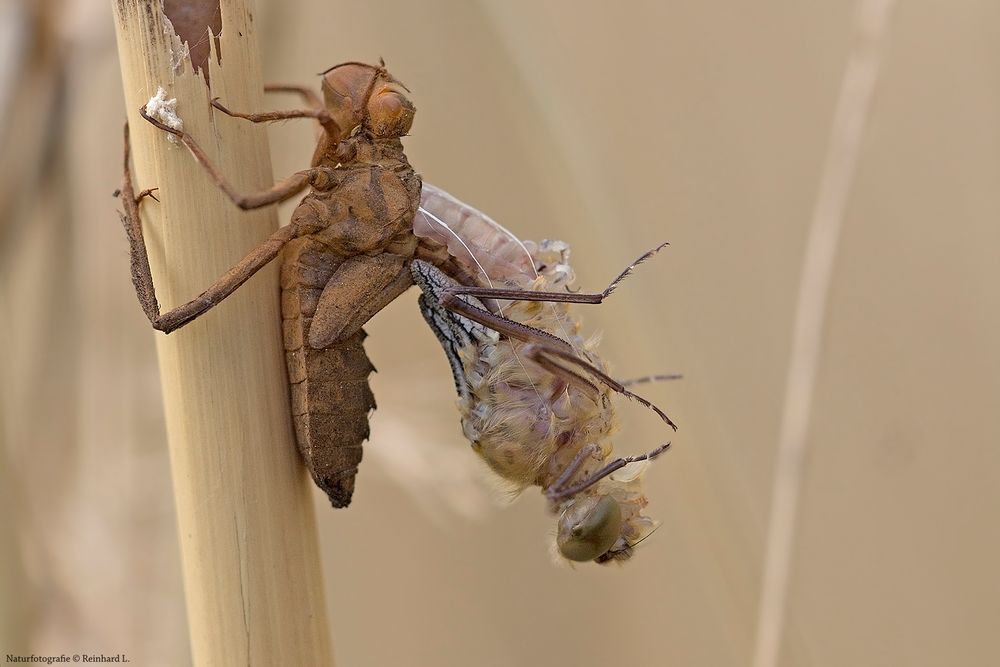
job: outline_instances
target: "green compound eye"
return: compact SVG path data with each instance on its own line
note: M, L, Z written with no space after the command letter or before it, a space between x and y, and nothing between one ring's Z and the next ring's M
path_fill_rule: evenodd
M605 495L598 498L587 498L578 502L566 510L560 518L558 525L557 543L560 553L567 559L580 562L594 560L608 551L619 538L622 524L622 515L618 502L610 496Z

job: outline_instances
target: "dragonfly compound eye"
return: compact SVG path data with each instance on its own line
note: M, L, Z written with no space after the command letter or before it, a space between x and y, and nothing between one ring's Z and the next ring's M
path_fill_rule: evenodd
M620 506L613 497L606 495L598 497L586 497L579 500L565 510L558 522L557 545L561 554L566 558L573 561L588 561L596 559L606 553L619 538L623 520Z
M415 107L406 96L404 91L400 85L391 82L378 85L368 101L368 122L371 130L374 135L381 138L400 137L406 134L411 128L415 112Z

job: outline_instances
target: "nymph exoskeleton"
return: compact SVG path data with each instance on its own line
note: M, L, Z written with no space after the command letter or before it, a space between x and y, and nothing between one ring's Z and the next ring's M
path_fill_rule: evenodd
M120 193L124 208L123 221L130 241L133 280L143 309L155 328L168 333L192 321L227 297L261 268L284 252L281 274L283 329L297 444L314 479L337 508L350 503L363 442L369 435L368 414L376 405L366 379L373 368L363 349L363 325L377 312L413 284L409 264L419 244L411 225L420 201L421 182L406 159L400 140L410 129L415 111L402 85L383 67L347 62L322 73L323 102L305 87L276 85L272 90L300 93L312 106L308 109L249 114L231 112L216 100L212 104L223 113L256 122L298 118L315 118L323 130L310 167L262 192L247 195L239 194L209 160L196 141L183 130L167 125L140 109L142 117L180 140L223 192L239 207L246 210L281 202L309 189L286 226L282 227L196 298L161 315L152 283L138 210L143 193L136 195L129 168L127 129L124 178Z
M609 439L619 426L610 393L617 392L640 401L673 427L666 414L609 377L592 341L584 341L579 334L580 325L567 308L568 302L596 303L606 298L634 267L664 246L648 252L627 268L602 294L584 294L568 291L574 279L566 244L552 241L521 244L495 223L444 193L425 191L415 225L416 232L445 239L450 235L459 246L453 253L469 272L485 277L494 286L482 288L459 284L434 266L416 259L412 264L414 280L423 293L419 300L422 313L443 346L453 370L464 432L475 450L497 474L519 491L533 485L541 487L558 519L556 542L559 555L569 560L606 562L628 560L634 546L655 528L655 522L641 513L647 502L641 484L642 461L649 461L667 449L668 443L637 457L613 458ZM474 241L487 233L470 231L469 226L496 226L491 246L480 246Z

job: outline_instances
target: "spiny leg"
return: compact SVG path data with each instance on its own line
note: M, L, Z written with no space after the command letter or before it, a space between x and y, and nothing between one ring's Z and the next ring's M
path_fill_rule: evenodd
M664 243L648 251L638 258L627 267L610 283L606 289L599 293L552 292L512 289L508 288L487 288L461 285L447 289L450 294L473 296L480 299L495 299L570 303L599 304L609 297L625 278L629 276L637 266L654 256L670 243Z
M213 98L211 106L231 117L240 118L254 123L271 122L299 118L309 118L316 119L325 130L335 136L340 135L340 128L325 108L318 108L283 110L255 113L248 113L232 111L223 105L218 98Z
M139 199L135 193L131 176L129 127L127 122L124 126L123 176L121 188L115 192L122 202L124 209L121 219L125 229L130 249L131 276L139 300L145 314L155 326L155 322L159 317L159 308L149 267L148 257L144 241L139 213Z
M124 131L124 148L123 179L119 195L125 210L120 216L129 242L132 280L144 312L155 329L168 333L191 321L222 301L259 270L277 256L286 243L298 236L298 228L293 225L282 227L249 253L200 295L187 303L161 314L153 283L139 215L139 202L141 197L136 195L131 177L129 129L126 123Z
M591 375L616 392L636 401L655 412L664 421L676 431L676 426L664 412L648 400L630 391L591 363L578 357L572 346L567 342L548 333L479 308L461 299L456 295L462 288L449 287L442 291L441 305L445 308L496 331L505 336L527 343L524 352L549 372L595 389L595 385L578 372L554 360L558 359L578 368ZM490 290L493 298L510 299L520 299L521 290Z
M588 488L605 477L633 462L652 460L668 449L672 443L668 442L642 455L617 458L606 465L579 483L567 488L561 488L552 487L546 491L546 496L553 501L572 496Z
M308 108L313 109L321 109L325 108L324 104L322 100L311 87L299 84L267 84L264 88L264 93L289 93L297 95L302 98ZM322 124L319 123L317 139L321 138L326 132Z
M148 115L144 106L138 112L146 120L158 128L177 137L188 149L197 162L203 166L212 181L241 209L248 210L259 208L286 200L296 195L318 179L327 178L326 171L320 168L313 168L297 172L275 184L269 189L250 194L240 194L212 162L204 151L188 133L168 126Z
M528 343L538 343L573 351L572 346L566 341L550 333L492 313L476 306L458 297L465 293L462 286L445 288L440 293L440 302L441 306L466 318L484 325L508 337ZM501 295L501 298L517 299L522 290L490 290ZM530 294L534 292L524 292Z

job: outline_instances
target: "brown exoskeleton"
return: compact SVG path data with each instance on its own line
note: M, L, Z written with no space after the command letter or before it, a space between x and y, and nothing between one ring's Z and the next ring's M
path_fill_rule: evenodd
M143 309L155 328L168 333L197 318L229 295L258 270L284 252L281 274L283 331L298 446L314 478L336 508L349 504L363 444L369 433L367 415L376 405L366 379L373 369L362 347L364 323L417 280L424 289L423 310L460 327L470 323L504 341L525 375L516 382L547 385L553 401L539 404L538 410L568 410L579 394L596 406L595 418L573 412L575 422L606 437L614 425L607 389L641 400L671 424L666 415L607 376L594 352L574 339L575 327L565 314L565 302L600 303L619 281L600 294L568 293L558 278L530 282L516 276L535 275L539 259L500 226L436 188L422 184L405 157L400 140L410 129L415 110L403 86L382 67L347 62L322 74L323 101L297 85L271 88L300 94L312 105L307 109L251 114L232 112L215 100L212 104L223 113L255 122L297 118L316 118L323 131L311 165L265 191L245 196L235 191L190 135L140 112L150 122L179 139L228 197L241 208L250 209L281 202L309 188L287 226L277 231L195 299L161 315L152 284L137 206L148 190L136 195L130 174L127 137L121 197L131 252L133 280ZM507 476L523 484L540 483L564 514L568 538L560 538L561 553L574 560L624 558L649 520L638 516L645 497L609 492L611 469L593 467L609 458L610 448L583 440L582 430L569 447L545 454L547 469ZM547 307L561 325L520 315L522 308L542 307L541 301L561 302ZM487 459L496 469L517 444L512 442ZM457 383L461 373L482 374L489 370L460 367L450 355ZM520 307L505 312L496 299L524 299ZM644 456L607 463L614 468L659 454L664 446ZM525 442L522 450L539 459L538 443ZM489 257L487 271L475 256L485 249ZM490 284L490 273L502 280L502 288ZM616 510L624 527L612 530ZM530 360L530 372L519 360Z
M373 369L364 351L362 326L369 318L413 284L408 264L419 245L411 224L419 204L421 183L404 155L400 139L410 130L415 110L402 85L383 67L347 62L322 74L323 103L303 88L279 87L304 94L314 105L311 109L259 114L236 114L213 102L218 110L256 122L302 117L316 118L324 131L310 166L265 191L245 196L235 191L189 134L166 125L140 111L149 122L176 136L205 168L209 176L243 210L279 203L309 188L290 221L196 298L161 315L152 283L138 213L138 203L129 170L127 146L121 198L125 209L123 220L130 241L133 278L142 307L155 328L168 333L198 317L225 298L262 267L284 251L281 275L283 329L297 443L314 479L337 508L350 504L363 441L369 436L368 413L376 406L366 378Z

